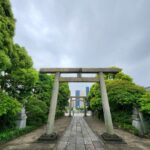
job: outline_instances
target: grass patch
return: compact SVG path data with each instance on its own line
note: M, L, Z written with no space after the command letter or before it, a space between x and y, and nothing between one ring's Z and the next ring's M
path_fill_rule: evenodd
M30 132L38 128L40 126L28 126L22 129L17 129L15 128L11 129L7 129L0 132L0 144L3 144L13 139L25 134Z

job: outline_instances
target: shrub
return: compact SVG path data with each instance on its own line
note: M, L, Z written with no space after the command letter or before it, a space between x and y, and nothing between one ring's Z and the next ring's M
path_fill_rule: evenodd
M21 110L21 104L15 99L9 96L5 93L1 91L0 92L0 124L1 128L0 130L3 130L4 128L13 127L15 124L15 117L17 113Z
M48 108L45 102L40 100L35 97L30 97L30 98L27 103L26 105L27 117L27 124L30 125L37 125L45 123L47 119Z
M138 101L140 108L141 111L147 114L150 114L150 91L149 91L145 92L145 93Z

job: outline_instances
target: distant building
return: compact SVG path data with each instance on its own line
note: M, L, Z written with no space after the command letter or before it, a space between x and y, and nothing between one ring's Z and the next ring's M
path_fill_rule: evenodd
M149 91L150 91L150 85L149 87L145 87L146 90Z
M86 87L86 95L87 97L90 90L90 88L88 87ZM86 103L86 106L89 106L90 105L88 100Z
M80 109L82 107L83 109L84 105L84 99L82 97L80 103ZM85 90L82 90L80 94L80 96L85 96Z
M89 87L86 87L86 96L88 96L89 91Z
M86 87L85 90L82 91L78 90L75 91L75 96L88 96L88 95L90 88L88 87ZM73 103L73 107L78 108L84 107L84 104L83 99L77 98L76 99ZM86 105L88 106L90 104L87 103Z
M76 103L75 104L76 108L80 108L80 98L76 98ZM75 96L80 96L80 90L76 90L75 92Z

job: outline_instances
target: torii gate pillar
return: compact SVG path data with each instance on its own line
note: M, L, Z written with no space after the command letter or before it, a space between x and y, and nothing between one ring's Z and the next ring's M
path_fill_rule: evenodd
M86 104L86 98L83 99L84 103L84 117L88 116L87 115Z
M69 117L71 117L72 104L72 98L70 98L69 105Z
M53 84L52 96L50 104L48 119L47 126L46 134L49 135L53 133L53 132L55 117L57 102L58 95L59 89L59 79L60 73L56 73L55 75L54 86Z
M102 102L104 117L106 129L107 133L112 134L110 135L114 134L113 127L112 118L111 116L109 103L107 93L106 86L105 84L103 72L101 72L99 73L100 77L100 86L101 92Z

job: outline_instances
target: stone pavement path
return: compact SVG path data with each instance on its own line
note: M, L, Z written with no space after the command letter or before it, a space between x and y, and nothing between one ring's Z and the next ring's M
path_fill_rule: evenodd
M69 126L62 137L58 143L57 148L57 150L105 150L104 148L104 144L102 142L93 132L89 127L87 123L86 122L83 117L79 116L74 116Z

